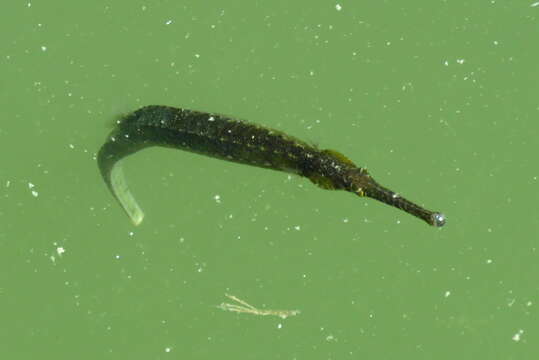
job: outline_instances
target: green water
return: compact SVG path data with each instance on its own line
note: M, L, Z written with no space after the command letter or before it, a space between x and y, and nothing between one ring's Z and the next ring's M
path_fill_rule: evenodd
M4 358L26 359L533 359L539 355L538 281L539 177L537 158L539 123L539 7L532 2L471 1L462 3L439 1L296 2L274 1L97 1L87 2L5 2L0 23L1 106L0 145L3 160L0 169L0 344ZM380 183L421 204L447 214L447 225L438 230L396 209L342 192L323 191L302 178L167 149L149 148L126 160L124 168L129 184L147 217L135 228L106 189L94 158L117 116L147 104L162 104L223 113L276 128L325 148L336 149L367 169ZM299 309L301 314L286 319L223 311L215 306L230 301L224 294L232 294L261 309Z

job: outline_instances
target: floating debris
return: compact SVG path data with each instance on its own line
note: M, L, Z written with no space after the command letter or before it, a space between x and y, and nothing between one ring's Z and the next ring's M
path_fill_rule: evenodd
M225 294L225 296L241 305L236 304L222 303L219 305L217 307L223 310L241 313L245 313L262 316L269 316L267 315L277 316L283 319L285 319L290 316L294 316L299 314L301 312L298 310L279 310L263 309L259 309L236 297L236 296Z

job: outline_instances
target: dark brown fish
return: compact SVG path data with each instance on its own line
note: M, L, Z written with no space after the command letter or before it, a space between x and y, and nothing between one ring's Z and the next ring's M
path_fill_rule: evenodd
M445 216L441 213L427 210L377 183L364 168L359 167L341 153L333 150L321 150L316 147L280 131L221 115L164 106L153 105L144 107L126 116L120 120L100 150L98 156L98 164L102 175L108 187L136 226L142 222L144 215L128 188L120 165L123 158L147 147L156 146L175 148L229 161L292 173L308 178L315 184L324 189L343 190L351 192L359 196L367 196L403 210L437 227L445 225Z

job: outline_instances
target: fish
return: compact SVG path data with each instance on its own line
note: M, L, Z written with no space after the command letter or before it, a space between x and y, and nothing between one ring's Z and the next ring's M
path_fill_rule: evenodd
M322 189L347 191L361 197L369 197L402 210L418 218L435 227L441 227L447 222L444 213L429 210L382 186L373 179L366 168L360 167L340 152L329 149L322 149L283 132L250 122L219 114L161 105L148 105L128 114L120 119L99 150L97 157L98 167L106 185L134 225L138 225L144 220L144 213L129 189L122 168L122 162L126 157L146 148L155 146L178 149L228 161L243 164L290 173L306 178Z

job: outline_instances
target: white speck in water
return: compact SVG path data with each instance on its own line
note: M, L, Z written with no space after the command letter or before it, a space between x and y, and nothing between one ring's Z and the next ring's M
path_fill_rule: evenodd
M10 180L7 180L6 183L6 188L10 186Z
M172 348L170 347L166 347L165 350L166 353L170 353L172 350Z
M120 255L115 255L115 259L118 259L116 260L120 259Z
M446 298L447 298L451 295L451 291L447 290L449 291L445 291L444 296Z
M215 202L219 204L220 202L221 204L221 199L220 195L215 195L214 198Z
M41 50L44 52L47 51L47 47L45 46L41 46Z
M336 6L335 7L337 11L341 11L342 10L342 6L340 4L336 4Z
M72 144L70 144L68 145L70 149L74 149L76 147Z
M521 337L524 332L524 330L523 329L519 329L516 334L513 335L512 340L516 342L519 342L521 339Z
M493 260L491 259L487 259L486 262L488 264L492 264L493 262Z
M59 256L62 256L65 252L65 248L61 247L57 247L56 251Z
M200 54L195 54L196 59L197 58L200 58Z
M344 218L343 221L344 223L348 223L349 221L349 219L348 218Z
M279 323L277 326L278 329L282 329L283 325L282 327L282 323Z
M164 23L167 25L169 25L173 23L173 21L172 20L168 20Z
M534 7L539 6L539 2L535 2L531 4L530 7Z
M301 229L302 228L298 225L294 226L294 228L296 231L300 231Z
M212 122L216 120L215 119L214 116L210 116L208 119L208 121Z
M465 61L464 59L457 59L456 63L457 61L457 63L462 65Z

